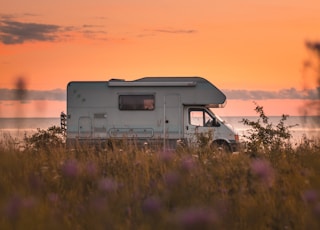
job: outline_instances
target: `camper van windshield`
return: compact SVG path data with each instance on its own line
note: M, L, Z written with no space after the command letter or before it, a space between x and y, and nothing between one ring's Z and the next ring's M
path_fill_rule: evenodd
M204 110L202 109L190 109L189 111L189 115L190 123L191 125L200 126L210 126L209 123L212 123L213 118Z
M223 121L218 118L216 120L216 117L208 111L204 109L195 108L193 109L189 109L189 122L191 125L205 127L219 127L220 125L218 121L222 122Z
M155 101L154 96L155 95L119 95L119 109L122 110L154 110Z
M219 115L215 114L214 113L215 117L222 123L226 123L225 122Z

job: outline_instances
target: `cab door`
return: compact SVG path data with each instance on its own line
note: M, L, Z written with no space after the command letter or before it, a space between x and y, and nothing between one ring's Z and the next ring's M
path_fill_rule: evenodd
M200 107L185 107L184 110L184 135L188 142L192 145L196 144L199 134L201 133L209 135L213 135L210 138L212 141L214 133L219 125L219 124L214 116L207 111L206 108Z

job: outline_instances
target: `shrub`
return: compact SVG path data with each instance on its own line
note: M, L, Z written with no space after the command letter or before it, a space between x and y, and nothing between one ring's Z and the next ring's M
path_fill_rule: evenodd
M38 129L36 133L30 136L25 135L24 140L26 149L30 149L38 151L38 150L43 149L47 150L53 147L61 147L65 144L65 139L63 131L60 127L55 126L52 126L47 129L48 130Z
M290 140L292 136L289 129L294 126L286 126L285 122L289 116L283 114L279 122L276 126L269 122L269 118L266 116L262 106L256 104L255 111L258 113L259 117L257 121L251 121L248 119L242 119L243 124L252 127L248 131L248 135L244 135L245 139L246 139L245 143L247 148L247 151L253 154L278 151L282 151L286 149L290 149L291 147Z

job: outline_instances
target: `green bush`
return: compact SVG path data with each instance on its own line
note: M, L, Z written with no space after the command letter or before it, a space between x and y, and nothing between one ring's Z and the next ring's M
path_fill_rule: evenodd
M24 139L25 147L25 148L30 150L31 149L37 151L41 149L43 149L47 150L51 148L58 148L64 146L65 140L64 132L61 128L56 126L52 126L47 129L48 130L38 129L36 133L30 136L25 135Z
M246 147L248 152L255 154L271 152L280 152L291 149L291 145L290 140L292 136L289 129L295 126L286 126L285 122L289 116L283 114L279 122L276 126L269 122L269 117L266 116L262 106L256 104L255 111L258 113L259 117L257 121L251 121L248 119L242 119L242 123L245 125L250 126L250 129L248 131L248 135L244 135Z

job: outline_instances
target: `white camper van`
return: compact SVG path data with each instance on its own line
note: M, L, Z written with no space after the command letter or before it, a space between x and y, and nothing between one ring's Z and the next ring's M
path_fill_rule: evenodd
M234 152L238 144L238 136L233 129L211 111L210 108L217 108L225 106L226 97L220 90L204 78L198 77L146 77L132 81L113 79L106 81L70 82L67 87L67 145L77 142L103 142L111 139L124 138L133 139L141 143L160 144L165 148L174 148L179 141L189 144L194 143L196 133L212 133L213 144Z

